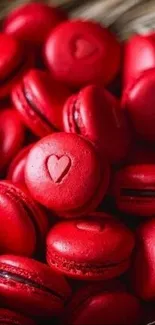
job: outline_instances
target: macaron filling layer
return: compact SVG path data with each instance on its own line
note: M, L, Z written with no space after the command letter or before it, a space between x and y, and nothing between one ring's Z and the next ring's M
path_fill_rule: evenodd
M155 189L137 189L125 188L121 188L120 191L120 195L126 197L135 197L154 198L155 196Z
M29 111L32 112L33 112L33 117L34 115L36 116L43 122L51 129L53 130L54 129L55 131L55 128L45 115L43 114L42 113L38 106L37 106L33 97L33 95L24 83L23 84L22 90L23 94L23 95L28 106L25 108L28 109L29 107ZM28 110L27 113L29 113ZM31 113L30 115L32 115Z
M3 86L4 85L16 77L20 72L23 68L23 67L25 64L25 59L22 58L18 64L17 62L17 64L12 71L9 72L7 76L1 79L0 80L0 86Z
M82 134L82 131L84 128L80 114L80 96L76 95L78 96L73 96L70 103L69 102L68 111L68 119L69 131L72 132L79 134Z
M40 234L40 230L36 221L36 216L35 218L34 213L30 206L26 201L23 194L23 198L22 196L22 192L19 193L17 189L13 187L8 185L8 186L4 184L0 184L0 193L4 193L8 198L14 202L18 202L18 203L21 207L24 210L31 220L36 231L36 236L40 237L39 234ZM38 243L40 239L41 238L38 238Z
M100 265L88 263L78 263L74 261L68 260L59 256L54 253L52 255L52 247L50 250L50 247L47 247L47 259L49 263L49 265L53 265L55 267L59 269L59 264L61 270L72 271L73 275L75 272L75 274L79 272L83 274L90 273L98 274L103 274L103 270L106 270L116 268L124 267L130 260L130 256L129 256L121 261L108 263L105 262L102 266L100 263Z
M13 272L6 271L1 269L0 272L0 278L3 278L8 281L12 281L20 283L26 285L30 287L35 288L40 290L51 294L62 300L64 300L64 299L63 295L61 295L57 292L51 289L52 288L48 288L45 286L40 284L29 278L25 278L24 276L16 274L11 273Z

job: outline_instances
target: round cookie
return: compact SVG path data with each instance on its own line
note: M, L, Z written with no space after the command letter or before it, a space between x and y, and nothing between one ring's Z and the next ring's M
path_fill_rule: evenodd
M148 70L148 69L155 68L155 37L154 33L149 33L151 34L143 35L137 34L131 37L126 43L124 49L124 63L123 67L124 85L124 89L129 88L132 83L134 80L138 78L141 73Z
M45 59L48 67L56 79L75 87L79 87L93 83L98 83L107 84L111 82L119 71L121 59L121 48L119 43L111 32L107 29L94 22L86 21L82 21L68 21L60 24L49 36L45 45Z
M3 26L3 30L5 33L13 36L21 41L25 41L33 45L39 46L43 44L49 32L57 25L62 21L67 18L64 12L57 8L52 7L42 3L29 3L20 6L15 9L8 15L4 21Z
M47 237L47 261L51 268L72 278L86 280L107 280L118 276L127 270L131 261L131 256L134 246L134 237L130 230L116 220L108 218L103 219L95 217L88 217L90 218L71 221L67 221L58 223L53 227L51 229Z
M76 217L93 211L100 202L106 193L109 182L109 167L106 159L101 160L93 145L81 137L75 134L61 133L55 133L44 138L37 142L31 150L28 156L25 169L25 178L28 188L34 199L63 217Z

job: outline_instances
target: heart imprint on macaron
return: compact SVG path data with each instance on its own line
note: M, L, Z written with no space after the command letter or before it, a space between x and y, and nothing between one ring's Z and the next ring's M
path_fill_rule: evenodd
M73 46L73 50L74 56L78 59L84 58L90 56L92 56L97 50L96 45L91 43L88 41L84 39L79 38L78 40L77 38Z
M55 155L51 155L48 159L47 162L47 166L50 176L54 183L59 183L68 172L71 166L71 159L67 156L66 155L59 157Z

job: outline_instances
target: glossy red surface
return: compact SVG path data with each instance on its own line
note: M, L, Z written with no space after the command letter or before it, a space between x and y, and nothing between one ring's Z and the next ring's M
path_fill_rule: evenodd
M108 285L101 282L101 283L85 287L81 289L76 292L68 306L67 305L65 316L66 316L66 320L65 324L84 325L82 324L91 325L132 325L130 324L138 325L142 324L143 315L142 306L140 300L131 294L127 292L120 287L114 283L111 283L112 288L109 283Z
M5 181L0 181L0 214L1 218L0 237L0 253L3 254L8 254L8 253L26 256L32 256L36 251L40 249L43 244L44 239L48 229L48 224L46 216L39 208L29 195L15 186L10 183Z
M28 258L10 255L0 256L0 296L4 299L8 306L15 308L24 313L34 316L39 316L50 317L62 311L64 306L65 301L71 293L69 286L63 276L59 274L54 273L48 266L40 262Z
M124 88L128 87L134 79L138 77L140 73L151 68L155 68L155 38L154 33L151 33L147 35L135 35L128 40L125 45L124 62L123 70L124 80Z
M132 132L128 123L127 117L121 109L119 101L112 95L102 87L98 87L94 85L95 86L88 86L84 88L76 95L71 96L67 101L64 107L63 115L64 127L65 132L77 133L85 137L89 140L94 143L100 154L104 155L106 154L108 158L110 163L115 164L123 161L128 152L132 137Z
M154 248L155 242L155 220L154 219L147 221L139 226L136 233L136 238L137 244L131 269L130 274L130 284L132 288L133 292L135 292L137 296L145 300L150 301L150 300L154 301L155 297L155 252Z
M24 128L23 124L20 119L17 111L11 108L6 108L8 109L1 110L0 113L0 158L1 156L0 163L0 171L3 171L7 166L16 154L21 147L23 143L24 139L25 128Z
M31 144L21 149L12 161L10 165L9 166L7 175L7 179L11 181L15 184L25 184L25 166L27 157L30 150L33 146L33 144Z
M62 112L63 106L66 100L70 94L70 92L65 86L58 82L52 79L50 74L47 72L35 69L28 72L23 78L24 79L15 86L12 92L12 99L16 109L18 110L21 116L23 121L30 129L33 133L40 137L42 137L54 132L58 129L62 129Z
M155 116L154 112L155 100L154 96L155 88L155 69L151 69L144 72L136 79L134 81L126 91L124 95L122 103L124 109L128 114L130 119L137 134L143 139L149 141L155 141L155 127L154 129L155 121Z
M3 31L7 34L11 35L20 40L25 41L33 45L42 45L46 38L49 32L57 25L68 17L60 9L52 7L42 3L29 3L18 7L10 13L4 21L3 27Z

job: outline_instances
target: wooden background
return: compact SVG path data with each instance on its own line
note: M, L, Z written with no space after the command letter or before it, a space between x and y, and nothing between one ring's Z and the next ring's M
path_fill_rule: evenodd
M43 2L62 7L69 12L70 17L80 17L88 19L89 18L94 19L108 26L118 34L121 39L125 39L135 32L143 33L147 33L151 29L155 29L155 0L43 0ZM0 0L0 11L1 17L4 17L7 13L9 11L20 4L29 2L32 0Z

